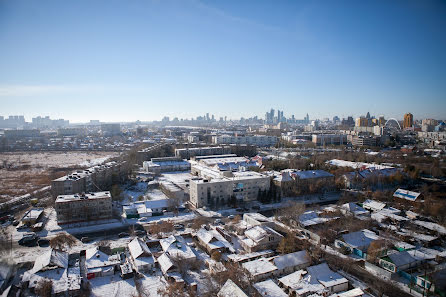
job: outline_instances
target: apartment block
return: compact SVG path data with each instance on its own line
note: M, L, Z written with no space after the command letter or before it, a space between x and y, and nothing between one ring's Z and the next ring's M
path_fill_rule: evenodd
M259 191L269 190L270 184L270 178L260 173L249 171L244 172L226 172L222 174L215 172L214 178L210 179L200 178L192 179L190 182L190 203L195 208L216 206L228 204L233 196L235 197L238 202L256 201Z
M277 143L277 137L273 136L260 135L244 136L222 135L220 136L213 136L211 141L215 144L234 144L239 145L243 144L250 145L255 145L260 147L264 147L273 146Z
M55 202L55 208L57 215L58 224L66 224L87 221L108 219L112 218L112 200L110 192L97 192L93 193L78 194L66 195L59 195Z
M52 189L51 187L52 194L55 198L60 195L67 195L85 192L100 191L107 189L113 184L113 178L122 179L125 173L122 167L125 164L112 161L101 165L97 165L84 170L79 170L68 175L59 178L52 181Z
M200 156L219 155L228 154L231 152L231 148L228 146L224 147L220 146L215 146L217 147L199 147L189 148L175 149L175 156L182 159L190 159L196 156Z

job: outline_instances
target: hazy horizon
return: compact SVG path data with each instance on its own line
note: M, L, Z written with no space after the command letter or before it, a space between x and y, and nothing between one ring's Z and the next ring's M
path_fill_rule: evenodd
M405 112L411 112L416 119L429 118L446 119L446 1L310 1L229 1L219 2L188 0L184 1L82 1L70 2L50 0L38 1L16 1L0 0L0 99L2 116L22 114L29 120L38 115L66 119L72 122L86 122L92 119L110 122L154 121L166 116L189 119L207 113L232 118L263 116L271 108L283 110L286 117L301 119L308 113L313 118L359 116L367 113L402 119Z

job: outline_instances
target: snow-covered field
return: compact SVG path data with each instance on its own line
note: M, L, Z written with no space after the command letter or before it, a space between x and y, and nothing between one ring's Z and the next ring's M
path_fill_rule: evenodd
M16 152L12 153L0 153L0 187L0 199L6 200L16 196L22 195L49 185L52 179L72 171L74 167L90 166L87 164L94 164L112 157L116 157L120 153L112 152Z

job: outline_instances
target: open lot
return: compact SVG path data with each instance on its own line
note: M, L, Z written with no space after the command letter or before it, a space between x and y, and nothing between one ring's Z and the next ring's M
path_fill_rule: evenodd
M13 153L1 153L0 156L0 187L0 202L6 201L10 198L28 193L41 188L50 184L51 180L64 175L74 170L91 166L103 162L109 158L118 156L120 153L112 152L15 152Z

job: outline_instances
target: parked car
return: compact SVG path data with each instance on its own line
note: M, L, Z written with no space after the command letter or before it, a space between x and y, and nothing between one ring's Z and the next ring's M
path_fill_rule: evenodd
M40 239L37 242L40 247L45 247L49 246L50 242L48 239L44 238Z
M135 230L135 235L139 236L143 236L146 235L146 232L142 230Z
M143 217L138 219L139 222L143 222L147 221L148 218L147 217Z
M17 242L21 245L28 246L35 246L39 237L34 233L27 233L29 234L24 234L23 237Z
M174 228L177 230L179 230L184 229L184 225L182 224L174 224Z
M122 232L118 234L119 239L120 238L129 237L130 236L129 233L125 232Z
M26 225L21 225L16 228L19 232L20 231L26 230L30 227Z
M81 240L82 243L86 243L91 242L91 239L88 237L82 237Z
M12 225L14 226L18 226L19 223L21 223L17 220L13 221Z
M256 210L260 210L260 206L256 205L255 205L251 207L253 208L251 209Z
M231 220L235 218L235 216L234 215L230 215L229 214L228 219L232 219Z

